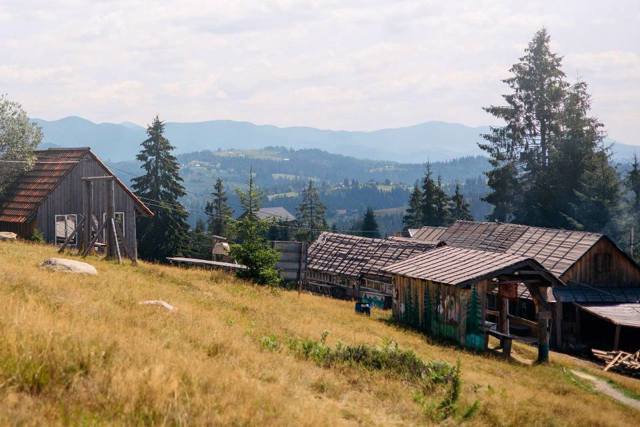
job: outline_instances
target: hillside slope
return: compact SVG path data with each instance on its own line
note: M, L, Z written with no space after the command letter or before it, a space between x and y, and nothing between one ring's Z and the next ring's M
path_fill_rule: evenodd
M411 349L424 361L442 360L454 365L460 361L463 382L456 410L445 423L477 425L635 425L638 413L595 392L564 368L578 363L554 354L550 366L527 366L464 352L455 348L429 342L423 335L393 325L387 312L375 312L371 319L354 314L352 303L288 291L276 291L242 283L223 273L180 269L143 263L135 267L88 259L100 271L97 277L67 275L40 270L38 263L56 253L54 247L0 242L0 365L0 424L139 424L310 425L422 425L432 423L437 388L432 395L420 393L413 384L388 373L347 364L324 366L293 351L290 342L309 343L327 334L327 344L369 344L377 347L394 340L401 349ZM176 306L174 313L157 306L138 305L141 300L162 299ZM638 381L607 374L636 393L640 393ZM533 357L532 349L515 346L519 357ZM582 368L596 375L604 375L583 363Z

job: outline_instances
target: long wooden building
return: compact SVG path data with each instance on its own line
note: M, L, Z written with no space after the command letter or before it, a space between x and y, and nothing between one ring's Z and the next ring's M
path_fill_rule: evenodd
M636 351L640 338L640 300L634 296L640 294L640 266L604 234L487 222L459 221L444 230L427 227L421 231L414 232L414 236L429 236L428 244L438 243L456 247L509 254L533 258L558 278L564 285L554 287L550 300L553 304L553 344L558 348L569 350L582 351L591 348L626 348ZM520 285L517 299L508 303L510 312L514 316L532 319L535 313L535 305L526 287ZM501 303L496 296L489 299L489 307L494 308ZM437 236L437 242L433 241L434 232ZM522 325L513 325L515 330Z
M115 223L128 248L132 248L135 257L136 247L136 215L153 216L152 211L126 187L89 148L51 148L47 150L35 151L36 161L32 169L21 176L7 191L0 200L0 231L13 231L23 238L30 238L36 229L42 233L47 243L61 244L72 235L82 218L84 198L82 178L110 176L115 178ZM95 182L92 203L94 215L92 220L98 230L106 217L107 203L107 193L106 182ZM79 244L76 234L69 242L70 247ZM98 241L104 240L104 236L98 236Z
M382 308L391 308L393 286L390 273L382 271L384 267L391 264L431 250L435 245L418 241L378 239L325 232L308 248L306 269L303 284L305 289L337 298L348 299L359 299Z

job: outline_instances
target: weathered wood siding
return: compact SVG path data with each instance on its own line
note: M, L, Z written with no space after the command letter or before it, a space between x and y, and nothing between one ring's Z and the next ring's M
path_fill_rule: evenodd
M602 238L566 272L562 275L561 279L566 283L571 281L604 287L640 287L640 269L608 239ZM607 265L610 267L602 268Z
M394 317L399 321L420 330L433 337L451 340L461 345L480 350L484 349L484 332L478 327L468 328L468 314L472 304L476 304L474 308L483 322L486 311L486 283L475 284L475 289L465 289L424 280L395 275L393 280L396 292L394 296L393 309Z
M36 226L44 235L47 242L55 243L55 215L76 214L79 222L83 212L83 204L84 190L82 177L97 176L109 176L108 172L97 163L91 156L87 155L67 175L42 203L38 209L36 219ZM135 201L116 183L114 196L115 200L115 212L125 212L125 240L128 248L135 248L136 240ZM107 182L98 181L93 183L93 211L98 221L102 223L102 212L106 212L106 206Z

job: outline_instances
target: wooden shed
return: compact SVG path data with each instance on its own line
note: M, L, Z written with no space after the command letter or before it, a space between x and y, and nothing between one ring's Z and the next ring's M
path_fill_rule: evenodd
M393 306L394 317L399 321L421 330L433 337L450 340L462 346L480 351L486 350L488 334L492 329L487 320L487 294L495 288L507 292L519 284L525 285L535 300L540 360L546 359L548 352L549 321L551 314L547 289L553 286L562 286L561 282L533 258L494 252L443 246L383 268L388 273L392 274L394 287ZM503 322L495 327L500 333L508 335ZM505 319L507 313L500 313L500 318Z
M497 252L533 258L569 287L579 289L588 287L602 298L603 295L619 295L618 289L640 289L640 266L604 234L578 231L555 229L491 222L457 221L440 234L439 241L449 246ZM558 348L580 350L591 342L602 341L600 335L607 334L606 341L613 345L615 341L615 329L612 333L606 328L591 328L597 322L591 322L587 325L580 324L592 315L572 301L554 301L552 296L554 311L553 343ZM510 302L510 314L528 318L534 310L533 301L526 288L521 287L518 300ZM612 305L629 302L624 299L618 300L607 300L597 304ZM432 227L425 227L424 236L433 232ZM499 304L498 298L494 298L490 303Z
M18 179L0 200L0 231L14 231L23 238L30 238L36 229L42 232L47 243L61 244L69 237L73 235L82 218L84 205L83 178L92 177L112 176L115 180L115 222L128 247L136 250L136 215L153 216L151 210L123 184L89 148L51 148L47 150L35 151L36 162L33 168ZM92 220L95 224L102 224L105 218L107 207L107 193L106 182L97 182L94 187L92 204L93 211L97 213ZM73 246L79 244L77 235L70 240L68 245ZM104 237L98 236L98 242Z
M324 232L309 247L307 255L307 266L303 283L304 288L311 291L344 299L360 299L382 308L391 308L391 304L393 287L390 274L383 271L383 267L432 249L436 246L423 242L368 238L334 233Z

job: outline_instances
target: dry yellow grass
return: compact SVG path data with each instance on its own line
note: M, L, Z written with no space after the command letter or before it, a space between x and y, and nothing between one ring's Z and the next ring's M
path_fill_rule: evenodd
M0 243L0 425L112 424L265 425L422 425L432 423L414 397L410 386L395 378L350 367L324 368L296 357L283 345L287 337L318 339L325 330L329 331L328 342L381 344L385 339L395 340L401 348L414 350L423 360L461 361L463 384L459 407L468 408L477 400L480 408L470 419L450 418L444 423L476 425L637 425L639 413L595 392L568 373L568 368L577 366L599 376L600 372L569 357L553 354L550 366L523 366L433 343L420 334L389 324L389 313L377 312L369 319L354 314L352 303L292 292L277 292L240 282L224 274L144 264L135 267L88 259L99 271L97 278L49 272L38 268L39 262L55 254L54 248L23 243ZM609 373L611 379L640 394L640 382ZM171 313L159 306L141 306L139 300L163 299L178 309ZM281 345L275 352L264 348L263 336ZM534 351L521 345L514 349L522 357L531 357Z

